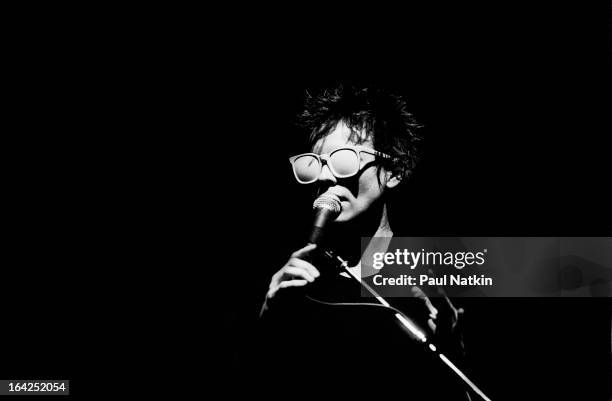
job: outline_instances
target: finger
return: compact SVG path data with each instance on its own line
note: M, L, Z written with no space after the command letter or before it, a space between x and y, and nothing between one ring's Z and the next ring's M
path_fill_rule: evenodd
M316 267L310 263L304 260L297 258L293 258L287 263L290 265L304 269L310 273L315 278L320 276L320 273Z
M459 313L457 309L452 302L448 296L443 286L436 285L436 291L440 298L442 298L442 302L437 303L443 308L441 312L444 313L451 313L453 321L453 327L458 317ZM428 269L428 272L430 275L435 277L435 273L432 269Z
M306 280L287 280L289 281L284 281L279 283L279 284L269 290L268 297L271 298L281 289L293 287L300 287L304 286L309 282Z
M283 269L281 269L275 273L274 274L271 279L269 288L270 287L271 289L272 287L277 285L280 280L280 279L283 274Z
M292 266L287 266L283 269L284 273L282 277L281 277L280 281L286 281L285 278L293 279L294 277L298 277L306 280L309 282L313 282L315 278L306 270L298 267Z
M429 312L429 317L433 319L437 319L438 312L437 308L435 308L430 299L421 288L417 286L413 286L411 289L413 296L421 300L424 304Z
M308 282L305 280L288 280L290 281L285 281L281 282L278 286L279 290L281 288L298 287L305 286Z
M438 295L444 299L448 305L449 306L454 310L456 310L456 309L450 300L445 290L444 286L443 286L436 284L435 289ZM432 269L428 269L428 271L429 275L433 277L437 277L435 273Z
M436 333L437 326L433 319L429 318L427 322L428 326L431 330L432 332Z
M271 289L277 286L280 282L284 274L285 267L283 267L275 273L272 277L270 282L269 287Z
M460 313L459 311L454 305L449 298L445 295L443 297L444 303L447 309L452 313L455 323L458 318L459 314L463 312L463 309Z
M454 316L458 314L458 310L454 305L444 290L445 289L438 287L438 291L443 301L444 306L449 310L453 312Z
M316 244L308 244L308 245L298 250L291 255L292 258L303 258L303 257L308 255L316 248Z
M309 282L306 280L287 280L289 281L284 281L279 283L273 287L272 286L268 292L267 297L267 298L271 299L275 296L277 292L281 289L293 287L300 287L304 286Z
M436 321L437 328L442 332L448 333L452 333L456 328L459 322L459 317L462 312L456 309L450 301L450 299L440 296L431 300L439 312Z
M437 295L440 296L448 298L446 294L446 292L443 286L437 284L437 280L434 289ZM431 269L428 269L428 272L429 276L436 278L437 278L437 276L435 272Z

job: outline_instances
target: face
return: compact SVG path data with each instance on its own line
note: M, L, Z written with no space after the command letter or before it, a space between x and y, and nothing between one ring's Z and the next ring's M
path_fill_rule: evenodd
M341 179L336 178L332 173L327 164L324 165L317 182L319 188L318 195L327 192L337 196L341 203L342 211L335 222L345 222L350 221L370 210L373 204L381 198L385 189L396 185L398 181L382 170L380 177L377 177L377 166L374 155L362 153L362 168L358 174L352 177ZM366 134L362 134L361 139L358 143L350 139L352 131L341 121L327 136L317 141L313 147L312 152L319 154L328 154L337 149L345 146L360 145L374 149L372 141L364 138Z

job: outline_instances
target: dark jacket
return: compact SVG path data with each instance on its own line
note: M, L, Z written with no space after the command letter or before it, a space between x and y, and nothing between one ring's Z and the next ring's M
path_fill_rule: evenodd
M297 386L301 395L356 397L362 399L373 397L399 397L403 400L468 400L464 389L458 378L434 355L421 344L409 337L396 319L392 310L374 306L337 306L320 303L377 303L374 299L360 297L360 285L355 279L339 275L335 267L328 263L322 270L322 276L306 291L293 291L290 297L276 300L270 305L265 305L261 319L265 353L262 357L266 371L265 375L278 386L280 392L288 395L294 393ZM436 334L427 327L429 312L420 300L413 298L393 298L388 300L392 306L399 309L426 330L430 338L437 342ZM447 355L461 367L462 355L460 336L454 335L452 339L442 340ZM432 299L435 305L440 300Z

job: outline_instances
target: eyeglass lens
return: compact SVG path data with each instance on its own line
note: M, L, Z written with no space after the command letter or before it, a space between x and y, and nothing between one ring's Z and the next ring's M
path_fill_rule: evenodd
M294 170L299 181L305 182L309 182L315 180L318 176L320 174L321 168L320 164L317 158L311 155L305 155L297 158L294 162Z

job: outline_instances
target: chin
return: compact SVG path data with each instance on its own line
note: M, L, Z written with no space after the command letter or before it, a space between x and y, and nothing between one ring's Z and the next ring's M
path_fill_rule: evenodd
M350 210L343 210L340 214L336 219L335 222L338 223L347 223L353 221L356 217L356 215L354 211Z
M341 213L334 221L334 223L342 223L346 221L346 219L344 215L344 213Z
M337 223L344 223L351 220L352 219L352 215L351 214L346 212L347 211L344 211L340 213L340 214L335 220L334 222Z

